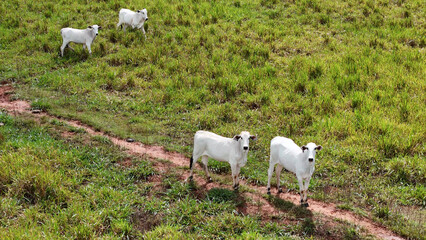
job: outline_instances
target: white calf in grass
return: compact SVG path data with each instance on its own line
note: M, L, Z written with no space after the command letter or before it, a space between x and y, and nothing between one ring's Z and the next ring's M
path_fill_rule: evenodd
M63 28L60 30L62 38L63 38L63 43L61 47L61 55L63 58L63 55L65 47L70 47L68 48L72 49L68 44L71 42L83 44L83 49L87 46L89 52L91 55L91 45L95 39L98 34L98 30L102 28L101 27L97 25L91 25L93 26L89 26L85 29Z
M147 9L138 10L135 12L131 10L127 9L121 9L119 13L119 21L117 25L117 28L122 25L123 31L125 31L127 26L129 26L133 28L141 29L146 39L146 35L145 31L144 26L145 21L148 21L147 13Z
M257 140L257 137L252 135L248 132L244 131L232 138L228 138L206 131L197 131L194 137L194 145L193 154L190 161L190 174L189 179L192 179L194 163L201 157L208 180L211 181L211 179L207 169L208 157L212 158L218 161L228 162L231 166L233 181L233 186L236 191L239 186L239 175L241 167L245 166L247 162L247 157L249 149L249 140Z
M267 190L270 195L270 184L275 164L278 164L276 168L277 182L277 186L278 192L282 192L280 185L280 174L282 169L284 168L291 172L295 173L298 181L301 199L301 205L306 207L309 206L307 202L307 192L310 180L315 168L315 153L323 148L313 143L308 143L307 145L300 147L295 144L293 140L283 137L276 137L271 140L270 155L270 159L268 173L268 179Z

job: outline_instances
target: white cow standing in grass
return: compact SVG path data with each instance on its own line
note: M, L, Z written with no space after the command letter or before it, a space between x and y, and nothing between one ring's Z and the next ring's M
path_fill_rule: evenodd
M211 181L207 166L208 160L209 157L219 161L227 162L230 164L233 178L233 187L236 191L239 186L239 177L240 169L246 165L249 148L249 140L257 140L257 137L252 135L248 132L244 131L232 138L226 138L210 132L204 131L197 131L194 137L194 145L193 154L190 161L190 174L189 178L191 181L193 174L193 165L201 156L208 181Z
M71 28L62 28L60 32L63 39L63 43L61 47L61 55L63 58L63 55L65 47L68 47L73 50L73 48L69 46L70 41L71 42L83 44L83 50L87 46L89 52L91 55L91 45L95 39L98 34L98 30L102 28L101 27L97 25L92 25L83 30Z
M138 10L135 12L131 10L127 9L121 9L119 13L119 23L118 21L117 28L122 25L123 31L125 31L127 26L131 26L134 30L134 28L141 29L146 39L146 32L145 34L144 24L148 19L147 15L147 11L146 9Z
M301 199L301 205L305 207L310 206L307 202L307 192L311 177L315 169L315 153L323 148L313 143L308 143L307 145L300 147L295 144L293 140L283 137L276 137L271 140L270 155L270 159L268 173L267 193L270 194L270 184L275 164L277 164L276 171L278 193L282 192L280 185L280 174L283 167L289 171L295 173L298 181Z

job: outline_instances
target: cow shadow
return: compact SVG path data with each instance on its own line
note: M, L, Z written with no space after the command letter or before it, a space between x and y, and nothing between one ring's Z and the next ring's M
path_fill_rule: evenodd
M281 199L278 193L276 196L268 195L266 198L274 207L287 214L291 218L298 219L296 220L301 221L300 233L306 235L313 235L318 234L318 230L315 225L313 218L313 214L310 210L303 206L294 204L292 202Z
M188 181L188 188L196 198L201 200L214 202L215 203L229 203L235 206L237 211L246 214L246 209L245 211L247 205L244 196L240 194L239 190L231 190L224 188L213 188L207 191L207 183L203 185L198 186L195 182L191 180L192 181Z
M271 205L272 205L276 208L296 218L311 218L313 217L313 213L308 209L307 208L300 205L297 205L289 201L281 199L278 194L276 196L270 195L266 198Z
M200 200L218 203L229 203L235 206L236 213L245 215L249 214L248 208L250 207L245 198L244 195L237 190L231 190L224 188L214 188L207 190L206 185L197 186L197 184L193 181L189 181L188 186L192 193L194 195ZM301 222L300 229L298 230L301 234L308 235L317 235L319 230L316 227L313 217L313 213L307 208L282 199L278 196L268 195L263 197L276 209L285 214L290 221L296 221Z
M66 48L64 52L64 56L62 57L59 49L58 54L55 60L56 64L66 64L66 65L79 63L87 61L90 57L91 56L88 52L86 48L86 50L80 49L75 49L77 48L81 48L81 45L73 45L74 50L73 50Z

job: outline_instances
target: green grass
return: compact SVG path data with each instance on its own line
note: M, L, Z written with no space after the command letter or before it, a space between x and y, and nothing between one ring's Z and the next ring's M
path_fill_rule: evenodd
M0 175L0 183L1 187L0 196L1 201L0 234L4 239L35 239L44 238L55 239L64 237L68 238L89 239L98 237L119 238L133 234L133 229L128 220L138 199L133 193L135 189L132 179L125 174L133 170L124 170L116 167L115 163L121 161L125 156L116 148L112 148L106 144L93 143L86 145L79 141L67 142L56 139L45 130L54 128L55 124L45 128L38 127L34 122L24 119L13 119L2 113L0 119L5 125L0 128L2 139L0 143L0 161L2 168Z
M425 221L415 217L415 212L424 213L426 198L425 182L426 116L424 107L426 84L425 53L425 7L423 1L384 1L380 0L320 1L313 0L295 1L201 1L101 1L88 4L82 1L72 3L47 1L39 2L5 0L0 5L3 18L0 23L0 69L1 81L17 83L17 97L32 100L32 107L63 117L76 119L116 136L133 138L144 143L154 143L190 155L193 135L198 129L208 130L230 137L245 129L259 136L259 141L251 144L248 165L242 169L242 175L252 183L266 184L270 140L277 135L290 137L300 145L312 141L323 146L324 150L317 155L317 167L310 189L313 198L347 204L353 209L362 209L375 219L374 209L389 209L388 219L377 219L407 237L424 238ZM59 29L65 27L83 28L90 24L100 24L103 28L92 46L92 57L75 45L76 52L66 50L64 58L58 57L61 40ZM150 21L146 23L147 41L141 32L130 30L125 33L115 29L120 7L134 9L147 8ZM284 187L298 189L293 175L283 174ZM229 170L224 165L213 165L215 171L226 174ZM408 211L398 211L402 207L407 207Z

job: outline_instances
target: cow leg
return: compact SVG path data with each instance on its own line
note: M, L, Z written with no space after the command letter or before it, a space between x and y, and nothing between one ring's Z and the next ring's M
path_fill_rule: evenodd
M309 177L305 179L304 186L304 197L305 207L307 207L310 205L307 202L308 189L310 182L310 177Z
M238 175L236 174L237 172L237 168L236 164L231 164L231 168L233 181L233 186L234 190L237 190L238 188L237 181Z
M193 168L195 164L199 157L201 157L201 155L193 153L193 155L190 160L190 176L187 178L190 180L192 180L193 176Z
M66 47L67 47L74 51L74 50L70 45L70 43L68 43Z
M239 186L239 176L241 167L237 165L236 168L236 187L238 190Z
M116 26L117 30L121 25L122 24L121 21L119 21Z
M63 41L63 43L60 49L61 49L61 56L63 57L64 50L66 46L67 46L69 42L65 41Z
M90 55L92 54L91 48L91 44L90 43L86 43L86 45Z
M280 164L277 164L276 169L274 170L276 170L277 186L278 193L281 193L282 191L282 189L280 185L280 175L283 168L284 167Z
M208 182L212 182L212 180L208 171L208 156L202 156L202 163L203 161L204 168Z
M302 206L304 206L304 191L305 193L304 189L303 180L301 177L297 176L297 179L299 184L300 200Z
M144 25L141 26L141 30L143 33L146 40L146 33L144 29Z
M267 190L267 194L271 195L269 194L271 194L270 189L271 184L269 183L271 183L271 179L273 174L275 164L273 164L270 160L270 163L268 171L268 177Z

